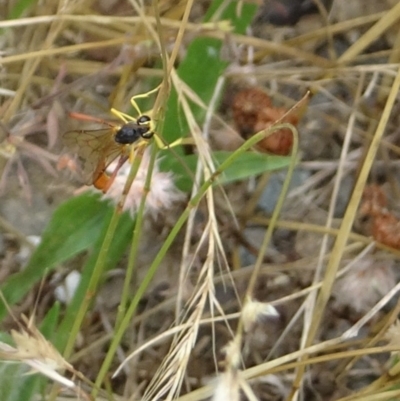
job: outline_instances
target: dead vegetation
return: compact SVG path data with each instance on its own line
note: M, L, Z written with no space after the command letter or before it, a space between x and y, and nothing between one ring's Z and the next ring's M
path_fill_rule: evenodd
M61 399L68 388L76 399L183 400L385 400L398 399L398 269L399 245L399 85L400 4L396 1L267 1L259 8L246 34L238 34L222 19L202 23L212 1L169 1L118 1L42 2L29 5L23 14L6 19L14 4L1 5L0 106L0 244L2 295L15 313L2 319L2 332L17 328L14 316L34 314L37 324L47 319L57 300L61 305L46 340L27 318L20 332L12 331L15 347L0 342L0 358L24 363L63 386L48 384L44 391L48 399ZM118 245L115 239L103 246L93 242L45 272L40 287L36 276L21 300L10 294L27 284L18 281L30 257L54 211L80 189L78 161L62 148L62 133L78 128L68 115L72 110L110 120L110 107L129 113L129 98L152 89L162 81L161 90L146 103L159 130L174 108L167 101L171 87L177 92L176 107L186 122L175 129L193 140L188 151L198 156L190 191L177 190L172 181L180 178L162 170L162 160L152 160L151 152L140 154L141 165L126 202L140 234L124 214L126 248L113 266L102 267ZM234 151L258 138L251 150L291 156L292 165L278 172L268 171L223 185L212 185L218 178L213 150ZM227 63L205 101L182 77L180 68L193 56L189 46L198 38L212 39L222 44L217 59ZM82 292L83 300L72 313L68 307L89 261L98 251L95 267ZM118 177L119 193L106 193L118 206L130 169L129 163ZM266 137L264 131L278 122L286 124ZM39 338L45 354L29 352ZM206 79L207 71L195 71L196 58L189 73ZM21 377L8 374L8 385L17 387ZM113 210L100 207L105 222ZM188 155L167 149L178 160ZM147 171L153 169L151 188L147 184ZM148 193L146 214L141 199ZM238 1L236 11L249 4Z

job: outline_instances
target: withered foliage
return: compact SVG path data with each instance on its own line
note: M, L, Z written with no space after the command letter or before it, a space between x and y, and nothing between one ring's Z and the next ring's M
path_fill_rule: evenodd
M396 249L400 249L400 219L387 208L387 198L385 193L381 186L374 184L367 186L364 190L362 200L359 210L360 217L364 219L367 223L365 226L365 234L370 235L378 242Z
M233 100L232 107L233 118L238 130L245 140L262 130L266 130L276 123L289 123L296 126L299 120L299 115L295 112L288 113L287 109L283 107L274 107L270 98L264 91L258 88L253 87L241 90L236 94ZM256 145L257 149L263 152L272 153L278 155L289 155L293 144L293 135L291 130L287 128L283 128L274 132L263 139Z

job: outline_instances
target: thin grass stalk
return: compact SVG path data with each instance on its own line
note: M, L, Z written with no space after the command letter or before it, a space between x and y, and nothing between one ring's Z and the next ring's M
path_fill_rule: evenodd
M379 394L386 394L389 389L398 388L398 374L391 375L390 372L382 373L382 375L377 380L372 383L366 388L362 389L356 393L342 399L342 401L346 400L367 400L365 399L379 400ZM387 400L398 400L398 398L393 398L391 397ZM357 355L357 359L363 357L363 355ZM396 391L400 392L400 388Z
M291 159L285 179L283 184L282 189L273 213L272 215L262 243L258 253L257 259L247 287L242 309L244 309L246 303L252 301L254 289L264 260L264 258L267 248L270 241L284 203L290 184L297 161L296 157L298 150L298 132L293 126L289 126L292 132L293 138L293 143ZM241 313L236 332L237 339L241 344L242 340L244 327L243 316Z
M8 122L17 111L26 93L26 89L31 82L31 78L34 74L43 58L38 57L26 63L23 68L23 72L18 86L18 90L13 98L9 107L5 111L3 115L3 122ZM41 45L46 48L51 47L59 34L64 28L64 23L56 23L52 22L50 26L44 40L42 37L38 38L40 42L45 42ZM41 32L37 29L34 34L32 43L34 43L34 39L36 35L41 37ZM58 7L57 14L60 12L60 7Z
M80 44L51 49L40 50L23 54L12 55L7 57L2 58L2 64L7 64L39 57L46 57L97 48L110 47L131 42L124 34L113 39ZM284 54L290 57L301 57L315 65L323 67L328 67L332 64L322 58L306 52L301 52L297 47L296 49L282 44L277 45L262 39L250 38L243 35L234 35L234 39L239 43L254 46L261 49L268 49L268 53ZM137 18L126 19L103 16L95 16L91 19L90 16L80 16L64 15L57 18L49 15L45 18L39 17L28 19L11 24L8 22L0 23L0 26L15 26L24 24L43 23L54 21L81 21L85 22L93 20L98 23L113 23L118 20L131 21L141 21ZM227 29L222 26L206 24L193 24L187 23L185 29L199 32L199 27L204 29L200 31L202 36L212 37L224 40ZM165 26L181 29L182 21L173 21L166 19L161 19L161 23ZM154 24L156 19L149 17L146 21Z
M118 312L115 325L116 331L121 323L126 310L126 306L128 301L131 285L135 267L135 263L139 247L141 232L144 216L147 196L150 190L151 178L153 174L154 167L158 150L156 146L153 146L150 158L148 170L144 187L144 193L140 202L139 208L136 214L136 220L133 232L132 242L129 254L128 265L126 272L120 303L118 307ZM123 191L124 196L121 200L121 206L124 204L125 200L136 174L136 172L131 171ZM160 125L158 125L155 131L157 131ZM158 116L155 121L159 121Z
M118 333L121 324L126 321L130 321L136 308L135 306L130 314L131 306L128 311L129 319L125 319L126 306L129 296L131 281L134 273L135 263L138 251L146 203L146 198L150 189L152 173L154 168L157 151L156 146L153 146L147 175L143 194L137 215L129 258L127 271L124 282L123 291L120 304L118 309L118 313L115 328ZM156 121L160 120L161 107L159 105L165 102L165 98L168 97L170 87L168 81L169 74L167 73L163 82L161 89L154 105ZM183 24L179 31L181 34L174 47L175 53L169 61L168 66L173 66L183 35L185 24ZM99 388L102 381L101 374L102 370L105 372L109 370L109 367L112 361L112 356L104 361L96 381ZM142 282L138 290L142 295L137 299L141 299L151 280L147 282ZM163 65L167 66L167 56L164 45L162 42L159 43L164 62ZM153 3L156 16L157 27L160 31L159 17L157 3ZM189 2L186 8L184 21L188 19L192 1ZM133 179L129 182L129 178L125 186L127 193L132 183ZM159 264L155 265L153 276L158 268ZM162 33L158 31L159 37L162 38ZM122 327L124 333L127 327ZM116 344L118 347L119 341Z
M345 349L344 351L340 351L340 349L358 345L356 340L353 345L353 343L338 341L341 337L334 339L337 343L329 343L333 340L326 341L325 345L325 349L319 352L324 354L301 360L294 360L288 363L283 363L275 368L270 370L264 369L265 374L274 374L286 371L290 371L300 366L310 366L323 363L335 361L342 359L355 358L360 358L369 355L383 354L389 352L394 352L394 349L399 347L391 345L354 349ZM308 351L307 355L315 354L317 352L313 351L312 353ZM254 378L254 371L250 377L246 377L249 379ZM262 374L260 371L256 374ZM261 366L262 365L258 365L257 368ZM294 351L299 352L301 351Z
M334 24L330 25L330 34L335 35L340 34L349 30L358 28L368 24L374 23L385 15L388 11L383 11L381 12L364 16L353 18L349 20L341 21ZM311 31L292 38L286 40L284 43L291 46L295 47L299 47L303 44L311 41L324 39L326 35L326 27L322 27Z
M78 311L74 320L63 355L65 359L69 358L73 350L74 344L84 318L96 292L99 282L103 272L107 255L121 214L115 209L112 216L96 261L94 269L86 291L86 295Z
M121 211L130 187L135 177L140 166L141 160L140 154L134 160L119 203L116 208L115 208L108 226L104 239L94 266L93 274L89 282L86 292L87 295L84 299L78 311L73 323L63 355L66 360L70 357L79 331L84 318L95 294L103 272L107 255L114 237L117 226L121 216ZM56 398L60 387L56 384L53 386L49 396L49 401L54 401Z
M256 379L267 375L292 370L302 364L308 366L308 363L304 361L293 361L305 355L311 355L325 352L329 349L336 349L337 345L348 347L348 341L344 344L340 345L342 342L342 338L335 338L322 343L316 344L302 350L298 350L275 359L249 368L241 372L243 379L248 380ZM341 352L334 352L335 359L367 354L369 355L397 351L396 346L384 346L382 347L376 347L365 349L354 349ZM176 401L198 401L207 399L212 396L215 389L215 384L210 384L195 390L176 399ZM332 360L332 355L322 355L308 359L314 363L320 363ZM351 401L351 397L341 399L341 401Z
M82 23L83 30L87 24L112 25L117 25L117 28L120 28L121 24L128 24L130 25L142 23L143 21L142 17L138 16L116 16L94 15L79 15L61 14L59 15L50 15L22 18L15 20L10 20L0 21L0 29L33 25L48 24L55 22L59 23L61 21L77 23ZM217 21L214 23L196 23L188 22L185 28L186 31L193 31L197 33L204 30L213 31L220 29L226 30L227 25L225 21ZM179 29L182 25L181 20L175 20L167 18L160 18L161 25L166 28L175 29ZM151 24L156 24L156 17L146 16L146 20Z
M140 301L144 295L166 253L185 222L191 209L187 207L171 231L147 272L135 294L128 309L116 331L107 353L96 379L96 385L91 396L96 397L98 391L108 371L110 365L124 333L129 326L132 318Z
M313 342L316 333L322 316L322 313L330 294L334 279L334 274L330 274L336 272L340 262L343 249L348 239L362 194L366 182L380 144L381 139L384 133L400 87L400 69L398 69L397 75L392 87L376 131L369 148L361 170L355 185L349 204L347 208L333 248L332 256L327 267L327 276L318 298L317 303L320 308L314 316L314 321L310 330L310 335L308 341L309 344Z
M332 226L333 217L340 184L343 174L343 163L348 155L351 137L352 129L355 123L356 115L357 111L355 106L358 104L363 86L365 74L362 73L358 83L358 86L356 91L353 110L352 111L347 125L345 137L341 151L340 160L337 171L335 175L335 180L331 197L330 197L328 213L325 224L327 228ZM301 338L299 345L300 349L304 347L307 339L318 293L317 290L308 295L301 307L304 311L304 321ZM312 283L315 284L321 280L323 265L326 262L324 256L326 255L328 244L328 236L326 233L322 238L317 262Z
M339 232L336 238L332 252L332 256L328 263L324 280L316 302L316 306L306 343L306 346L310 346L313 342L321 322L322 316L330 296L335 279L345 247L349 237L365 185L386 127L400 87L400 68L399 68L376 131L367 153L347 208L345 212ZM304 367L299 369L294 381L292 391L287 400L292 400L299 387L304 374Z
M125 312L127 301L129 297L130 287L133 275L134 274L135 262L138 250L141 232L142 224L144 216L146 198L150 187L150 183L155 162L156 150L154 145L149 163L144 190L145 188L136 216L136 222L135 222L132 240L128 262L128 266L126 271L123 289L117 315L115 327L118 328L123 316ZM121 212L127 196L138 171L142 158L138 153L133 161L137 162L137 167L131 169L123 190L123 194L118 206L119 211Z
M154 10L156 26L157 31L158 35L159 45L161 56L164 78L157 97L154 104L154 108L156 111L154 117L156 121L160 121L158 113L165 115L165 103L164 99L168 98L170 93L170 74L168 74L168 54L165 47L166 42L164 33L162 27L161 20L158 8L158 0L152 0L152 6ZM177 43L175 43L174 48L176 47ZM158 124L159 127L164 125ZM158 131L162 133L162 129ZM180 46L180 42L178 45Z
M379 328L379 332L372 338L365 343L363 348L369 348L374 346L380 341L382 341L390 326L394 324L398 318L400 311L400 302L398 302L395 308L392 310L387 318L385 318L384 324ZM345 376L350 370L364 355L360 355L351 359L350 361L345 361L341 364L334 370L337 372L341 372L337 376L337 381L342 380ZM379 383L388 378L383 375L373 382L366 388L374 387L378 390L383 386Z
M294 170L298 161L296 157L298 150L298 133L296 129L292 127L293 143L291 159L285 179L283 184L282 189L273 213L272 215L257 258L254 268L246 293L246 298L249 299L252 295L261 267L263 263L265 254L272 235L273 230L274 230L287 195Z
M352 59L358 55L367 47L373 42L377 40L381 35L400 19L400 2L398 4L392 7L392 9L386 12L379 21L378 21L362 36L341 55L338 60L338 63L341 64L352 61Z
M84 50L96 49L106 47L112 47L118 45L133 42L125 35L121 35L113 39L78 44L57 48L34 51L28 53L13 55L2 58L2 64L6 65L12 63L40 57L52 57L52 56L77 52ZM274 54L282 54L292 58L301 58L317 66L327 68L332 67L332 63L323 58L299 49L265 40L238 34L232 34L233 40L240 44L252 46L262 49L267 49L268 52ZM210 37L222 40L225 40L226 34L226 29L219 28L221 30L214 30L208 29L201 31L202 37ZM198 31L198 25L195 30ZM179 22L179 27L182 22Z
M94 297L104 270L106 258L120 218L121 216L117 208L115 208L110 221L94 267L93 273L86 289L86 295L77 313L70 331L67 343L63 353L63 356L67 361L71 355L82 323ZM59 384L54 384L48 399L51 401L55 400L59 391Z
M184 14L177 34L175 40L175 44L172 51L168 64L166 68L168 78L171 74L171 72L174 67L176 59L180 50L180 46L183 39L183 36L186 31L189 19L190 14L193 4L193 0L188 0L186 5Z
M74 52L78 52L84 50L98 49L105 47L112 47L130 42L125 35L121 35L121 36L114 39L84 43L56 48L34 51L27 53L14 55L5 57L0 60L3 65L18 62L32 59L36 59L46 57L52 57L56 55L66 54Z
M247 140L244 144L229 156L215 171L207 181L203 183L197 194L192 198L167 237L155 258L149 268L141 284L132 300L127 312L124 317L114 336L95 382L95 387L92 392L92 396L96 397L98 391L108 371L110 365L119 345L123 335L130 324L133 315L148 286L151 282L159 266L176 237L186 221L192 209L196 207L206 192L223 172L227 168L232 165L239 156L251 148L264 138L270 135L277 130L287 128L295 133L295 129L291 124L285 123L271 127L267 130L263 130Z
M160 121L159 115L157 113L161 113L166 110L161 108L161 104L165 107L165 103L163 100L169 96L171 85L170 86L171 73L174 67L180 49L184 34L186 31L189 23L188 21L193 3L193 0L189 0L186 5L184 14L180 22L178 31L170 58L165 48L162 22L158 10L158 4L157 0L153 0L152 3L155 14L155 19L158 35L164 75L164 79L157 97L155 101L154 108L157 112L155 115L156 120Z
M74 321L74 324L71 329L67 344L64 351L65 360L69 358L72 352L76 337L80 329L82 322L96 292L99 282L104 270L106 258L120 218L121 216L121 205L115 208L112 216L96 261L92 276L87 289L87 295L84 299ZM133 162L129 177L128 176L127 184L132 182L140 166L141 159L140 157L136 157Z
M358 396L360 395L353 395L346 397L338 399L337 401L384 401L389 401L398 400L400 395L400 390L390 390L386 391L383 389L381 390L383 391L378 394L364 395ZM391 388L393 388L394 384L393 384Z
M150 190L151 179L156 159L156 155L158 151L155 145L152 148L151 157L149 163L149 168L146 177L143 196L141 197L141 201L136 215L136 219L134 227L133 236L128 261L128 265L126 271L121 298L118 310L115 326L115 330L118 330L126 311L126 307L131 289L132 279L135 269L135 265L141 237L141 232L144 218L147 196ZM129 186L130 189L131 182Z
M123 288L120 304L118 308L118 312L115 327L117 330L125 313L130 291L131 283L135 266L135 261L137 256L141 234L142 225L144 216L146 198L150 189L152 173L154 168L157 152L156 146L153 146L144 188L144 193L142 197L136 217L133 236ZM156 17L156 26L158 31L159 45L162 57L165 75L158 95L154 107L154 117L155 121L160 121L156 128L156 131L161 131L160 127L162 123L162 115L164 110L161 106L165 101L169 94L170 90L170 86L168 80L169 75L166 67L168 63L168 58L165 47L162 40L163 36L161 30L161 25L158 10L157 2L153 0L153 7ZM180 41L177 40L173 49L180 47ZM175 60L177 51L175 57L171 58L172 64ZM152 36L157 37L154 31ZM130 189L131 183L127 184ZM185 8L191 7L190 5Z
M334 214L342 180L344 176L344 163L349 153L353 129L356 124L357 105L359 104L365 81L365 73L361 73L354 99L354 107L349 117L345 136L342 147L338 167L335 176L333 188L329 203L328 213L325 224L326 227L331 227L333 222ZM304 323L300 346L303 347L307 337L315 306L317 295L317 290L309 295L305 301L307 305L304 315ZM328 247L328 235L326 234L322 237L322 241L320 247L318 260L315 271L313 280L313 284L321 280L324 263L324 255L326 254Z
M310 232L316 233L327 234L334 237L337 237L340 231L339 229L335 228L329 228L320 226L320 225L308 223L304 223L293 221L281 220L276 223L276 227L282 228L294 231L304 230ZM351 232L348 238L354 242L354 243L358 243L364 246L370 245L373 241L373 239L357 233ZM373 245L378 249L389 252L395 257L400 258L400 251L377 242ZM259 225L264 225L266 226L270 224L270 219L263 217L259 216L255 216L248 220L252 223Z

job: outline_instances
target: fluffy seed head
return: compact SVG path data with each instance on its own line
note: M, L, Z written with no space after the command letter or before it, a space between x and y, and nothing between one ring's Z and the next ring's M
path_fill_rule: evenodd
M172 173L160 171L158 162L156 161L153 170L150 189L146 199L146 210L151 213L156 214L161 211L170 209L174 203L183 200L184 194L177 189L174 183ZM138 208L145 190L145 184L148 172L150 160L150 153L147 148L143 155L139 169L130 189L123 207L123 211L129 211L131 215L134 215ZM108 199L117 204L121 198L122 192L129 174L131 166L130 163L125 163L119 171L114 181L107 192L102 199Z

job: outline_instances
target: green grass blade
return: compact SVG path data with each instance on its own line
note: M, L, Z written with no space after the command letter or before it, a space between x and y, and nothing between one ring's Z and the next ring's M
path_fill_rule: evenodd
M260 153L248 152L239 155L233 164L227 168L221 176L215 182L219 184L225 184L249 178L263 173L267 171L273 171L287 167L290 162L290 157L271 155ZM165 171L171 171L175 178L175 182L178 188L185 192L189 192L193 184L192 177L194 174L198 159L198 155L181 156L188 169L183 169L180 160L173 158L166 158L161 161L161 168ZM233 152L222 151L213 152L214 159L217 169ZM190 176L189 172L193 173Z
M34 4L36 4L38 0L18 0L11 9L8 15L8 19L16 19L22 16L23 13Z
M82 304L84 299L87 295L87 289L95 267L96 262L108 228L111 215L111 212L107 217L102 232L98 237L91 255L83 267L82 271L81 280L77 290L72 300L68 306L63 320L59 327L56 342L57 348L63 350L65 347L71 331L72 326L76 316L77 312ZM120 220L118 225L105 261L104 271L114 268L121 258L126 250L131 240L134 222L127 214L124 214Z
M178 71L179 76L203 101L207 106L211 99L217 82L219 78L224 72L229 63L221 58L222 41L214 38L202 37L194 39L188 47L186 56L179 66ZM188 134L188 125L183 114L183 111L179 108L176 91L172 90L171 95L167 104L167 111L164 123L163 135L165 140L170 143L179 138ZM251 4L244 4L241 16L236 15L237 2L231 2L222 14L219 20L229 20L235 33L243 34L245 30L255 15L256 6ZM224 1L222 0L217 0L212 3L205 17L205 22L210 21L215 13ZM197 121L200 125L204 122L205 111L198 106L192 105L192 111Z
M28 292L30 288L42 278L47 272L68 259L93 245L99 234L104 223L104 215L110 207L104 202L100 202L97 196L90 194L85 194L67 201L58 208L53 215L51 220L43 234L41 243L33 254L28 264L24 270L9 277L5 283L0 288L8 302L11 305L18 301ZM4 317L6 313L5 305L0 305L0 320Z

